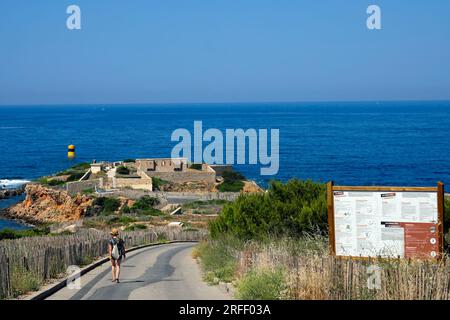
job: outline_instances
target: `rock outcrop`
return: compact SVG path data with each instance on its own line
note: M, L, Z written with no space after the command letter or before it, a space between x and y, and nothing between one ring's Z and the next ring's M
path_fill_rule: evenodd
M260 186L259 187L255 181L244 181L244 186L242 192L245 193L257 193L264 192L264 191Z
M25 188L21 188L17 189L4 189L0 190L0 200L16 196L20 195L25 192L24 191Z
M18 219L33 223L54 222L62 222L78 220L84 216L87 208L91 206L92 200L89 196L83 195L77 195L72 197L64 190L59 190L50 188L37 184L28 184L25 189L26 197L24 201L6 210L6 216L16 219Z

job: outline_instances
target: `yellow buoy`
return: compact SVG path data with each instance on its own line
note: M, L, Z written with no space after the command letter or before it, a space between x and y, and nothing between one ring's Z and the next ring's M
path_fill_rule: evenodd
M73 145L69 145L68 148L68 157L69 159L73 159L75 156L75 146Z

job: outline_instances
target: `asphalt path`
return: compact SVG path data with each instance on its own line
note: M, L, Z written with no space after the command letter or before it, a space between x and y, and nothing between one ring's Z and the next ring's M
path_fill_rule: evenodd
M80 288L76 289L65 287L46 299L50 300L179 300L183 299L190 300L204 299L209 300L227 300L232 298L217 286L210 286L203 282L199 265L192 257L192 250L196 243L174 243L154 246L134 251L129 254L126 260L122 263L120 283L112 283L110 263L106 263L82 276Z

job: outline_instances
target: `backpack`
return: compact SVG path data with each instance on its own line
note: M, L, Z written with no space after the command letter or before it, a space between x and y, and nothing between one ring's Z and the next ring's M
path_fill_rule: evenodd
M117 239L113 239L112 238L111 243L113 247L111 253L111 257L116 260L118 260L121 256L121 252L119 250L119 241Z

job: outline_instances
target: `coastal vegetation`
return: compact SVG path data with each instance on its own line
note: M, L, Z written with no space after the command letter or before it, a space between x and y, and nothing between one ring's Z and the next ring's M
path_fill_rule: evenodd
M199 244L194 254L199 260L204 271L204 280L210 283L228 282L233 285L236 298L253 300L264 299L334 300L450 300L450 290L448 272L450 266L447 257L436 264L426 260L410 259L381 259L361 260L341 259L329 255L327 237L305 234L299 238L273 238L266 241L251 240L247 241L229 237L221 237ZM376 269L380 274L381 283L379 288L368 287L368 278Z
M220 281L230 282L233 281L237 270L237 255L239 251L243 246L242 242L235 238L227 236L223 236L218 240L203 242L198 245L193 252L193 257L196 258L200 257L201 264L204 271L204 280L211 284L216 284Z
M128 167L124 166L120 166L116 169L116 173L122 175L129 175L130 173L130 169Z
M224 205L230 203L229 201L221 199L215 199L211 200L201 201L196 201L190 202L183 204L181 208L183 213L191 213L197 215L215 215L220 214L222 210Z
M89 208L89 212L88 215L110 215L115 213L119 208L121 204L120 200L116 198L112 197L98 197L93 200L92 205L93 206Z
M157 198L146 195L134 202L130 209L133 211L134 210L141 210L146 211L144 210L154 209L152 208L160 203L160 200Z
M40 184L47 186L55 186L64 185L66 182L64 180L56 179L52 179L48 177L42 177L37 180L37 182Z
M267 269L258 269L250 271L244 275L238 285L237 292L237 298L244 300L275 300L284 299L283 295L287 289L287 285L282 268L273 270Z
M82 192L81 193L85 195L91 195L95 193L95 189L93 188L89 188L82 190Z
M308 180L304 181L294 179L284 184L275 181L271 183L267 193L243 194L234 202L225 205L220 216L210 224L210 231L213 238L226 234L230 234L242 240L256 239L261 240L273 237L286 236L299 237L306 233L326 233L327 226L326 185Z
M221 192L239 192L243 189L245 177L241 174L239 172L233 171L226 171L222 174L223 182L218 186L218 190Z
M47 227L36 227L38 228L33 228L25 230L18 230L6 229L0 230L0 240L11 239L17 239L27 237L31 237L47 235L50 233L50 229Z
M39 178L35 181L38 183L47 186L58 186L63 185L68 182L79 181L77 180L81 179L90 167L90 163L83 163L85 162L74 165L65 170L59 172L54 175Z
M161 187L169 183L168 181L161 179L157 177L152 177L152 181L153 189L156 190L161 190Z
M302 181L294 179L286 183L272 182L267 192L263 194L243 194L233 203L225 204L223 211L218 218L209 223L210 239L198 245L193 255L198 258L204 272L204 280L210 283L227 282L233 285L236 297L242 299L370 299L450 299L450 290L448 272L450 265L446 257L437 263L416 259L379 259L361 260L341 259L329 255L327 229L327 213L325 185L311 181ZM376 267L381 276L381 282L379 288L371 289L367 284L369 271ZM445 230L448 239L450 216L450 199L446 198L445 203L446 216L445 223Z
M57 173L56 176L68 176L67 181L66 179L67 182L79 180L86 172L90 167L89 163L84 162L75 165L66 170Z

